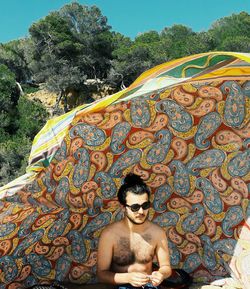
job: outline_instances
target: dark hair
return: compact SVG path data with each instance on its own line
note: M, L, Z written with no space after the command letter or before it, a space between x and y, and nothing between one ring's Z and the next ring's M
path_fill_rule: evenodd
M150 191L148 187L144 182L141 177L135 174L131 173L129 173L124 179L123 183L119 189L118 192L118 199L121 204L124 205L126 204L126 199L127 193L128 191L133 193L136 194L141 195L145 193L147 193L148 197L150 197Z

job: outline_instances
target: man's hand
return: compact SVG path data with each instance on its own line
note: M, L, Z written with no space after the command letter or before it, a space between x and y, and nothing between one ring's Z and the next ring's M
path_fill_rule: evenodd
M150 277L150 282L151 282L153 286L157 286L162 283L162 282L164 279L164 275L158 271L153 271Z
M132 286L136 287L140 287L148 283L150 279L149 278L147 274L139 272L130 272L132 273L128 273L129 279L129 281L128 281Z

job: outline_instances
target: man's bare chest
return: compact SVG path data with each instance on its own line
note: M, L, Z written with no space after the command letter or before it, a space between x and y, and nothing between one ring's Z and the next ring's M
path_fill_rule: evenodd
M155 247L154 242L150 234L145 234L141 236L137 235L128 237L129 236L122 236L117 239L114 246L113 259L113 263L114 263L120 266L125 266L130 265L135 263L144 264L151 262L154 256Z

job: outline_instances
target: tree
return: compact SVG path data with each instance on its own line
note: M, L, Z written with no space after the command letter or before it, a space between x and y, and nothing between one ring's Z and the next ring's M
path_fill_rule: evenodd
M128 39L120 34L114 34L113 37L114 48L113 52L112 71L113 75L121 75L123 82L126 86L130 85L141 73L157 64L161 63L162 60L165 60L165 55L161 49L160 42L160 38L158 32L154 31L148 31L150 32L143 33L136 37L134 41Z
M5 44L0 44L0 64L3 64L7 66L15 75L16 81L20 83L24 83L31 79L31 72L28 66L28 63L26 58L26 54L29 50L28 48L27 50L28 39L21 39L19 40L14 40L9 42Z
M107 17L103 16L99 8L95 6L89 6L81 5L76 2L72 3L64 6L59 12L59 13L67 22L74 37L78 40L79 44L84 46L83 52L81 56L85 56L81 59L88 61L80 61L85 69L88 78L103 78L107 76L107 71L109 70L112 51L112 45L111 41L112 39L112 35L110 31L111 27L107 23Z
M250 15L246 12L242 12L238 14L233 14L230 16L222 18L216 21L209 30L208 33L210 33L213 39L213 48L217 50L232 50L240 52L250 52L249 48L250 32Z
M25 169L27 165L28 158L31 148L32 140L45 123L48 115L46 111L41 105L29 100L23 95L18 101L17 106L11 107L10 113L12 110L16 113L3 114L1 111L0 116L4 116L10 120L8 127L1 127L0 130L0 186L25 173Z
M1 105L0 112L0 186L8 182L12 179L24 173L31 145L31 140L40 129L47 119L47 114L44 108L30 101L24 97L19 98L18 92L16 89L16 82L14 73L9 70L5 65L0 65L0 101Z
M195 54L207 52L213 49L213 40L210 34L206 32L198 32L200 33L195 33L189 36L186 40L186 49L185 49L187 53L186 55L190 55Z
M39 82L44 82L47 88L58 93L58 101L64 99L65 109L67 112L67 94L71 92L78 93L85 87L84 80L87 78L106 78L111 65L111 39L112 35L109 31L110 27L108 26L106 17L102 16L101 12L96 6L90 7L84 6L77 3L72 3L65 6L57 12L51 13L43 19L34 24L30 28L31 38L33 42L33 60L30 65L34 74L35 79Z
M43 19L32 25L30 29L31 38L34 44L33 59L30 65L34 73L35 80L40 83L44 82L46 87L50 90L58 93L60 99L67 96L67 91L72 89L79 90L83 84L83 82L86 77L82 68L80 68L79 61L81 52L84 46L77 42L77 40L72 33L68 24L58 12L53 12Z
M231 51L246 52L250 52L250 37L249 37L242 35L243 36L228 37L222 41L220 45L220 49L224 51Z
M16 85L15 76L6 66L1 64L0 67L0 101L1 105L0 114L0 127L2 130L2 134L7 134L11 133L10 134L14 133L15 129L13 126L13 118L15 114L15 110L16 94Z
M18 111L17 118L16 116L17 122L16 127L18 128L17 131L16 135L27 138L27 137L32 140L45 123L48 117L48 114L44 107L39 103L32 101L28 99L24 96L22 96L21 98L20 96L17 106L17 113Z
M123 83L127 86L131 84L135 79L138 76L144 71L148 69L151 66L150 51L149 47L146 45L138 43L140 44L134 44L130 47L126 47L122 46L114 52L113 69L117 75L122 75Z
M168 27L164 28L160 35L161 37L161 41L166 44L165 48L167 52L169 59L174 59L185 56L191 54L189 51L189 47L188 43L189 39L195 36L196 34L192 30L192 29L187 27L183 25L173 25L172 27Z
M0 186L4 185L12 180L25 173L25 169L27 165L28 158L31 146L31 140L26 137L14 136L3 143L0 143Z

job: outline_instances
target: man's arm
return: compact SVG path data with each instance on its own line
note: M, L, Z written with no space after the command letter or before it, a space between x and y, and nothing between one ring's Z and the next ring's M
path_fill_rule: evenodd
M157 238L156 255L159 265L159 269L156 271L152 272L151 279L151 281L154 286L158 286L163 280L167 278L171 275L172 271L170 263L170 259L168 245L167 238L164 230L160 228Z
M134 286L137 287L144 285L148 282L148 278L146 274L134 272L128 273L116 273L111 271L110 269L112 261L113 253L113 244L112 240L113 240L111 231L105 228L100 237L98 247L97 271L98 280L103 283L116 284L122 284L129 283Z
M108 229L104 229L104 230L101 234L99 240L98 248L97 267L97 272L98 280L103 283L106 283L115 284L114 275L116 275L112 272L110 270L112 259L113 251L112 236L109 231Z

